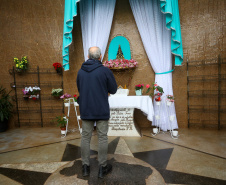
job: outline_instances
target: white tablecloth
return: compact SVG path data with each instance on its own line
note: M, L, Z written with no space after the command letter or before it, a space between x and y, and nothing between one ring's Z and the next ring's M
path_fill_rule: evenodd
M139 109L146 115L148 120L151 121L153 121L154 111L153 107L152 100L149 96L110 96L109 98L109 102L110 108L135 108Z

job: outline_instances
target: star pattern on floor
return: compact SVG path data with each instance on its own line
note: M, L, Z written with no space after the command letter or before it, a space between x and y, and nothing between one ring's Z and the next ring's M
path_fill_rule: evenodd
M225 181L217 179L202 176L167 170L167 165L173 152L174 148L169 148L154 150L147 151L137 152L132 153L124 139L121 137L117 137L109 143L109 147L108 154L114 154L132 157L139 159L150 165L156 169L162 176L166 183L171 184L203 184L207 185L216 184L221 185L225 184ZM56 170L70 162L81 158L81 150L80 146L75 145L67 143L66 147L64 151L63 156L60 162L44 163L32 163L10 164L6 164L0 165L0 174L20 184L30 185L31 184L36 185L44 184L46 181ZM97 155L98 152L94 150L90 150L91 155Z

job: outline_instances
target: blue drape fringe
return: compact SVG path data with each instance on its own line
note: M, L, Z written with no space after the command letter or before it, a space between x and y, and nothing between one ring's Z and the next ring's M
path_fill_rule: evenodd
M162 13L164 13L166 17L166 27L171 30L171 51L175 56L175 65L181 65L183 61L183 52L182 41L180 23L179 9L178 4L178 0L160 0L160 6ZM65 0L64 19L63 40L63 47L62 51L63 61L63 67L65 71L69 70L69 46L72 42L73 17L74 18L77 14L77 2L79 2L79 0Z

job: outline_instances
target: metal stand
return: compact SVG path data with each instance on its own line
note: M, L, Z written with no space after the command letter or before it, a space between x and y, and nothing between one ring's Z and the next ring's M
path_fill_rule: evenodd
M166 101L165 106L166 104L167 113L170 123L170 134L173 139L178 139L179 135L177 133L177 136L172 135L174 134L172 133L177 132L179 131L174 131L172 127L172 122L175 118L174 115L171 114L171 110L170 107L172 106L173 102Z
M82 128L80 126L79 122L81 119L79 114L78 116L77 108L79 105L78 103L74 101L74 98L68 98L67 101L68 99L68 103L64 103L65 107L69 108L68 109L67 113L67 117L65 117L63 118L67 120L66 129L66 131L64 135L63 133L61 137L63 138L66 137L68 131L69 132L75 132L76 130L77 129L73 129L69 131L68 128L68 121L70 120L68 120L70 113L70 107L72 103L74 106L77 120L80 134L82 134Z
M160 128L160 115L155 115L156 123L156 127L158 127L153 129L157 129L155 134L154 132L153 132L152 134L151 132L152 136L157 136L155 135L159 134L161 129ZM158 107L158 114L160 114L161 101L159 102L155 102Z

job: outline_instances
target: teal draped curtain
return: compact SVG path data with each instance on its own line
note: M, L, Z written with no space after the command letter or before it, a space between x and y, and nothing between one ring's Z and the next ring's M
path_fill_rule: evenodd
M72 42L72 37L73 21L73 17L77 15L77 2L80 0L65 0L64 18L64 22L63 37L63 49L62 53L63 59L63 66L65 71L68 70L69 70L69 46Z
M183 61L183 52L182 41L180 23L178 0L160 0L160 6L162 13L164 13L166 17L166 27L171 30L171 51L175 56L175 65L181 65ZM77 15L77 2L79 2L79 0L65 0L64 19L63 40L63 49L62 53L63 57L63 66L65 71L69 70L69 46L72 42L73 17Z
M169 29L171 29L171 51L175 56L175 65L181 65L183 61L183 53L182 40L181 33L180 20L179 11L178 0L160 0L160 7L163 14L164 12L166 19L166 27Z

